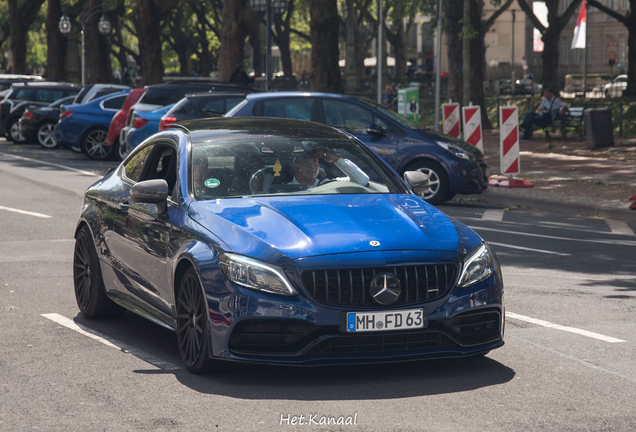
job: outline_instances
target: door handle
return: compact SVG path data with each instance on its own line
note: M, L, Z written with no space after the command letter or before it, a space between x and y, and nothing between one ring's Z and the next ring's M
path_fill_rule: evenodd
M129 202L126 200L125 200L121 202L117 205L119 206L120 210L124 211L128 211L129 206Z

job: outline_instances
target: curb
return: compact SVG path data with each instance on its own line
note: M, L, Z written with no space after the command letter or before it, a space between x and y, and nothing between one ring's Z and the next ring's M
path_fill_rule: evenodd
M629 210L629 202L624 202L624 208L620 208L616 207L616 203L612 201L613 206L607 206L608 203L599 202L596 204L586 204L578 202L567 201L566 199L560 200L553 195L546 194L539 191L533 191L535 196L531 197L521 195L512 190L506 190L498 188L488 188L488 190L479 196L469 196L472 198L466 198L458 197L449 202L460 204L464 204L475 198L479 200L484 199L478 204L485 204L500 207L531 207L537 210L541 210L571 216L579 216L603 218L626 222L636 225L636 211ZM597 204L606 204L605 206Z

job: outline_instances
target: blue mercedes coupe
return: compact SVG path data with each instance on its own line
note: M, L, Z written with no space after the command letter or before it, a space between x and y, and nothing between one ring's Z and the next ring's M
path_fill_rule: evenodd
M175 332L181 358L192 374L219 370L231 362L309 365L391 362L482 355L504 344L503 280L497 256L477 233L426 203L419 195L430 185L424 173L407 171L404 182L382 159L352 135L321 124L296 120L261 118L218 118L188 121L152 136L137 147L116 169L87 189L75 236L73 271L77 305L86 318L118 317L127 309Z

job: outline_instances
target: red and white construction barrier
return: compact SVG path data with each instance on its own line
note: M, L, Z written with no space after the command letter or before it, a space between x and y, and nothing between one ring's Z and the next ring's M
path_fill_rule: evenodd
M459 103L452 103L451 99L448 104L442 104L443 114L443 133L458 138L460 137L460 112Z
M635 194L629 197L630 202L631 201L634 201L630 206L629 208L632 210L636 210L636 194Z
M499 107L499 111L501 121L500 126L500 176L490 176L489 185L503 187L533 187L532 182L512 178L512 176L520 173L519 142L519 127L518 108L515 106Z
M463 121L463 134L465 141L475 146L483 153L483 142L481 118L481 113L480 106L473 106L471 102L469 107L462 107Z

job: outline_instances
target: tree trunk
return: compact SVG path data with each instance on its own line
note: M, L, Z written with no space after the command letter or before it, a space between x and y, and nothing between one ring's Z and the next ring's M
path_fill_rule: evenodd
M311 90L315 91L335 93L342 93L342 85L340 72L338 64L339 56L338 44L339 28L339 20L336 0L312 0L310 4L311 29L310 36L312 46L311 57L312 72L311 77Z
M404 26L403 22L399 22L397 27L395 43L393 44L395 64L394 72L395 74L395 82L406 82L406 65L407 61L406 56L406 38ZM387 35L389 34L387 31Z
M254 71L255 77L260 77L263 72L264 68L262 61L262 45L260 35L260 21L255 14L252 24L250 26L249 43L252 48L252 67Z
M219 79L222 81L228 81L237 64L243 62L244 54L244 42L249 32L248 23L251 22L247 13L252 14L251 8L248 8L245 0L224 0L222 13L223 19L220 41L221 43L219 51Z
M462 61L463 69L462 73L463 89L463 106L468 106L471 100L471 82L472 78L471 73L471 34L472 32L470 19L471 13L470 0L464 0L463 5L463 17L462 24L463 28L462 43Z
M559 49L558 45L559 41L560 31L556 32L551 32L549 27L545 34L543 35L544 47L542 54L543 68L543 73L542 78L544 89L552 89L555 95L559 95L560 85L558 73L559 57Z
M626 89L623 94L631 96L636 95L636 20L632 13L629 27L628 25L628 44L627 51L628 49L627 62L628 62L627 69L628 80Z
M471 61L470 69L472 78L470 90L471 98L474 104L482 107L481 111L482 129L487 130L492 129L492 125L488 117L485 102L485 98L483 82L485 81L486 60L485 59L486 48L484 40L488 30L482 21L482 15L484 0L472 0L471 5L472 12L471 17L471 25L476 33L475 37L470 41Z
M461 37L462 27L461 21L463 17L463 2L455 1L444 2L446 23L445 27L449 73L447 98L457 102L461 102L463 98L463 92L462 43Z
M285 20L280 17L274 16L274 21L276 32L274 36L274 41L278 46L280 51L283 73L285 77L290 77L293 75L292 66L292 62L290 44L290 24L291 18L294 12L294 1L290 0L288 3L288 9L285 16Z
M159 15L153 0L137 0L137 19L136 26L138 39L140 59L140 65L142 80L142 86L161 83L164 73L160 35L160 20Z
M94 13L86 23L84 30L85 31L86 75L86 84L103 83L110 83L112 79L110 61L110 48L107 39L99 33L98 26L98 22L102 15L101 11L98 13ZM88 8L98 7L102 5L102 0L88 0Z
M359 90L359 81L360 77L357 73L357 49L359 45L359 34L358 27L357 12L354 4L355 0L346 0L347 15L346 22L346 40L345 63L345 67L344 71L346 92L355 93Z
M27 73L26 67L27 33L29 24L24 22L18 11L18 0L8 0L8 6L9 24L11 28L10 43L10 49L11 55L9 63L9 67L14 74L23 74Z
M66 79L66 69L65 65L66 49L66 37L60 32L58 27L59 21L62 15L61 0L48 0L48 12L46 22L47 56L46 78L53 80L61 80Z

